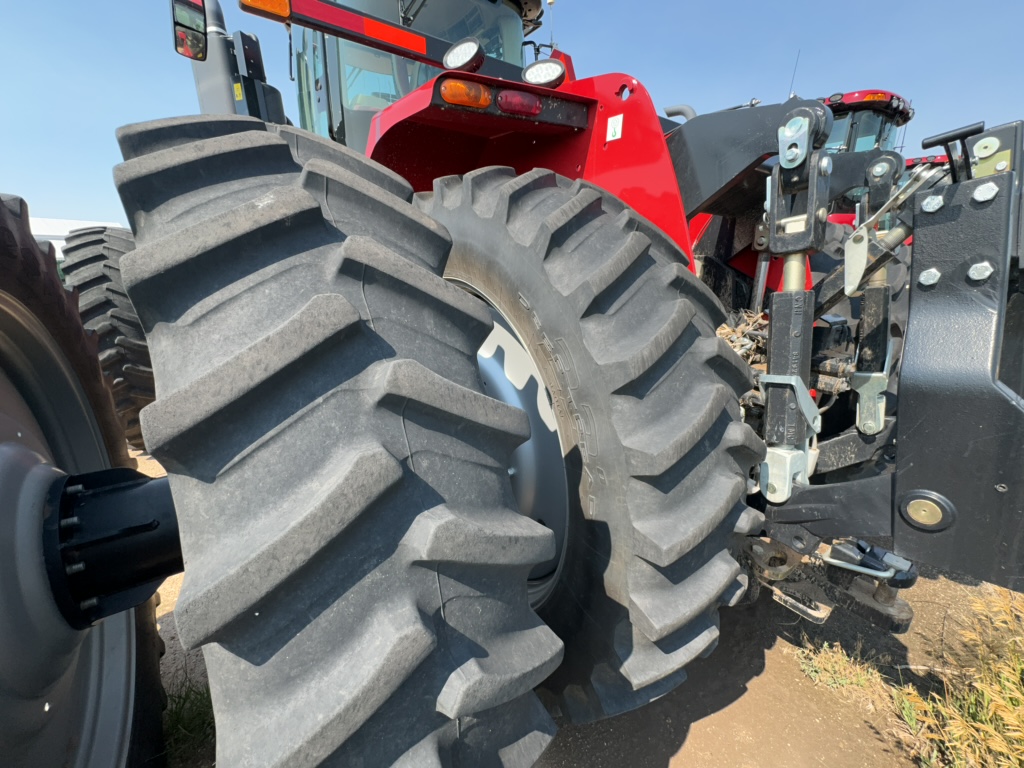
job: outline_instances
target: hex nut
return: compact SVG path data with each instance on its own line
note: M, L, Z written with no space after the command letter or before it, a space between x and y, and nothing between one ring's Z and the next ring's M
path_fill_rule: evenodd
M968 277L973 280L978 281L986 280L994 271L994 266L987 260L971 266L968 272Z
M922 272L919 277L919 284L926 286L934 285L941 279L941 273L938 269L930 268Z
M930 195L921 203L922 210L928 213L934 213L943 207L944 203L943 197L939 195Z
M977 188L972 195L972 199L976 202L988 202L995 198L1000 188L994 182L987 182Z

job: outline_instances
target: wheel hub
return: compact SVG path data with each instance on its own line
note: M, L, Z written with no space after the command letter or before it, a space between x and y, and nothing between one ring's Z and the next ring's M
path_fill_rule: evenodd
M134 691L133 677L135 649L134 621L131 612L114 616L84 632L72 630L54 604L43 556L43 527L47 496L54 482L64 475L54 464L74 469L90 468L105 460L94 434L95 422L86 407L76 377L50 335L23 306L0 293L0 618L0 751L7 765L123 766L126 762Z
M495 321L493 329L478 353L478 364L486 392L491 396L526 412L531 425L531 437L514 451L509 472L513 489L521 513L550 529L555 536L556 550L553 558L534 567L529 575L531 601L535 607L546 598L556 580L563 553L568 524L568 486L557 422L547 389L536 364L505 319L492 308Z

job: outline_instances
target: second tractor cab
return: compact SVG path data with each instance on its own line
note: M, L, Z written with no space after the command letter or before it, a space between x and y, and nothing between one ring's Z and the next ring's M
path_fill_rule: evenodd
M838 92L822 100L830 109L834 116L833 126L825 146L826 150L833 153L846 152L864 152L878 148L885 151L895 150L898 142L898 130L912 119L914 112L907 101L895 93L884 90L861 90L847 93Z

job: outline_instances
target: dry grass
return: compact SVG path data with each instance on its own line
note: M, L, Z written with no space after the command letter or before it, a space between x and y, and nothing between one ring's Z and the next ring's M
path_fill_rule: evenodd
M971 602L971 617L960 632L960 645L953 659L944 658L942 668L929 668L932 680L938 680L929 689L902 684L880 670L898 671L907 667L893 667L885 657L864 657L859 643L851 655L838 645L826 643L815 645L804 636L804 646L797 653L802 671L816 682L836 690L854 690L865 693L876 704L880 691L902 728L898 736L917 763L925 768L1021 768L1024 764L1024 598L1006 590L992 587Z
M853 688L865 690L879 688L885 684L881 674L878 670L879 661L875 659L865 660L863 656L863 647L859 641L851 656L840 645L827 642L817 645L813 644L805 634L802 639L804 646L797 651L797 657L803 672L813 681L834 690Z
M893 699L897 714L910 730L914 755L922 766L949 766L955 768L1005 768L1024 766L1024 599L1005 590L992 589L986 596L972 601L972 619L960 634L967 652L960 664L944 671L941 689L923 693L909 686L893 689Z

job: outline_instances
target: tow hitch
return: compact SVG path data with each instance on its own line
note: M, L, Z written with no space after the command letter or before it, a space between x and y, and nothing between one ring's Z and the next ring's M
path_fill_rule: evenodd
M774 599L803 618L818 624L824 623L836 607L846 609L888 631L899 634L909 629L913 616L913 608L897 593L916 584L918 576L917 568L913 563L885 549L860 540L848 539L820 545L809 554L802 554L773 538L749 538L745 543L745 552L757 581L771 591Z

